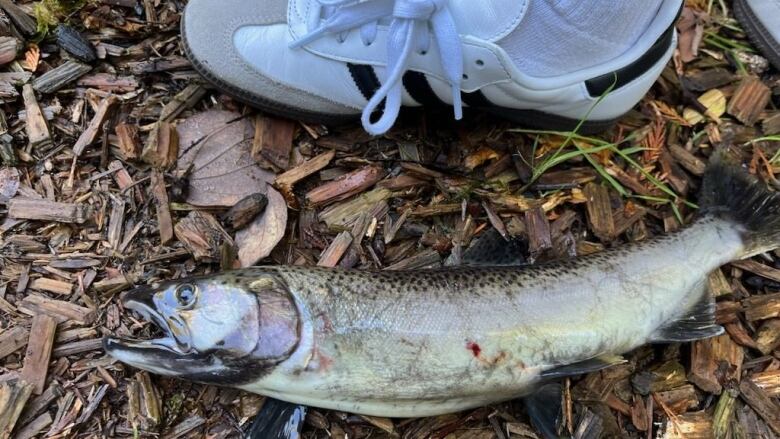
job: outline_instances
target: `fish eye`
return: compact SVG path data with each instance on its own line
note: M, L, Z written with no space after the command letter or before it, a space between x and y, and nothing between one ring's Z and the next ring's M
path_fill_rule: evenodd
M195 303L196 297L196 287L192 285L188 284L184 284L177 287L175 294L176 299L180 307L187 307L191 306Z

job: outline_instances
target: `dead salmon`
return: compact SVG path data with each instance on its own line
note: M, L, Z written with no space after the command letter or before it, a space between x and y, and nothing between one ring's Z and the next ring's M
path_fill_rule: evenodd
M780 244L780 198L738 167L716 157L705 173L700 218L678 232L581 258L534 266L489 266L450 268L422 271L358 271L309 267L281 266L257 267L139 288L123 296L124 306L160 326L166 336L153 340L106 339L105 348L115 359L152 372L201 382L235 387L289 402L370 415L404 417L438 415L514 398L527 394L547 380L592 371L623 361L619 355L647 343L688 341L719 335L723 329L715 324L713 301L706 289L708 273L726 263L773 249Z

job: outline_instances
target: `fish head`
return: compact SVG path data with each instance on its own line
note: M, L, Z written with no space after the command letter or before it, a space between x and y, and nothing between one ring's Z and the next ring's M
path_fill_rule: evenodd
M124 307L158 327L162 333L160 337L144 340L110 337L104 340L105 350L115 358L129 365L158 374L177 377L210 384L237 385L254 380L269 372L292 354L300 339L300 321L295 301L284 285L270 274L249 276L227 273L221 275L187 279L142 287L126 292L121 299Z

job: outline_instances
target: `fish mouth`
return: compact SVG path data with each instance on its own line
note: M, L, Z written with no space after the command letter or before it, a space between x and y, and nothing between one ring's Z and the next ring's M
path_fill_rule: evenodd
M139 368L166 375L178 375L174 363L187 359L192 360L202 356L191 347L189 331L183 323L174 317L165 317L156 307L154 301L154 291L143 287L126 292L120 299L124 308L137 314L142 320L147 321L162 331L163 335L157 338L145 339L109 336L104 338L103 343L105 351L113 357L123 362Z

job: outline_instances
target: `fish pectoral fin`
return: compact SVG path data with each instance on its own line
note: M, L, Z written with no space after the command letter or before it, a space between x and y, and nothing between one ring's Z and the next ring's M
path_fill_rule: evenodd
M259 413L255 416L255 420L245 435L243 439L299 439L301 435L307 408L301 405L286 402L267 397Z
M562 410L562 388L560 384L555 382L542 385L538 390L523 399L532 424L542 435L546 439L559 439L569 436L563 436L558 433L558 425ZM611 366L626 363L626 359L621 356L607 354L572 364L555 367L540 374L542 381L548 381L598 371Z
M539 388L537 391L523 399L528 414L532 425L540 432L545 439L558 439L561 437L558 433L558 426L562 411L562 386L558 383L550 383Z
M627 361L622 356L616 355L604 355L572 364L559 366L541 373L540 378L547 380L553 380L570 376L585 374L597 371L611 366L625 363Z
M680 318L667 323L656 330L650 337L649 342L654 343L664 343L687 342L711 337L721 335L724 331L722 327L716 324L715 314L716 308L715 302L709 293L705 293L702 298L691 308L689 312Z

